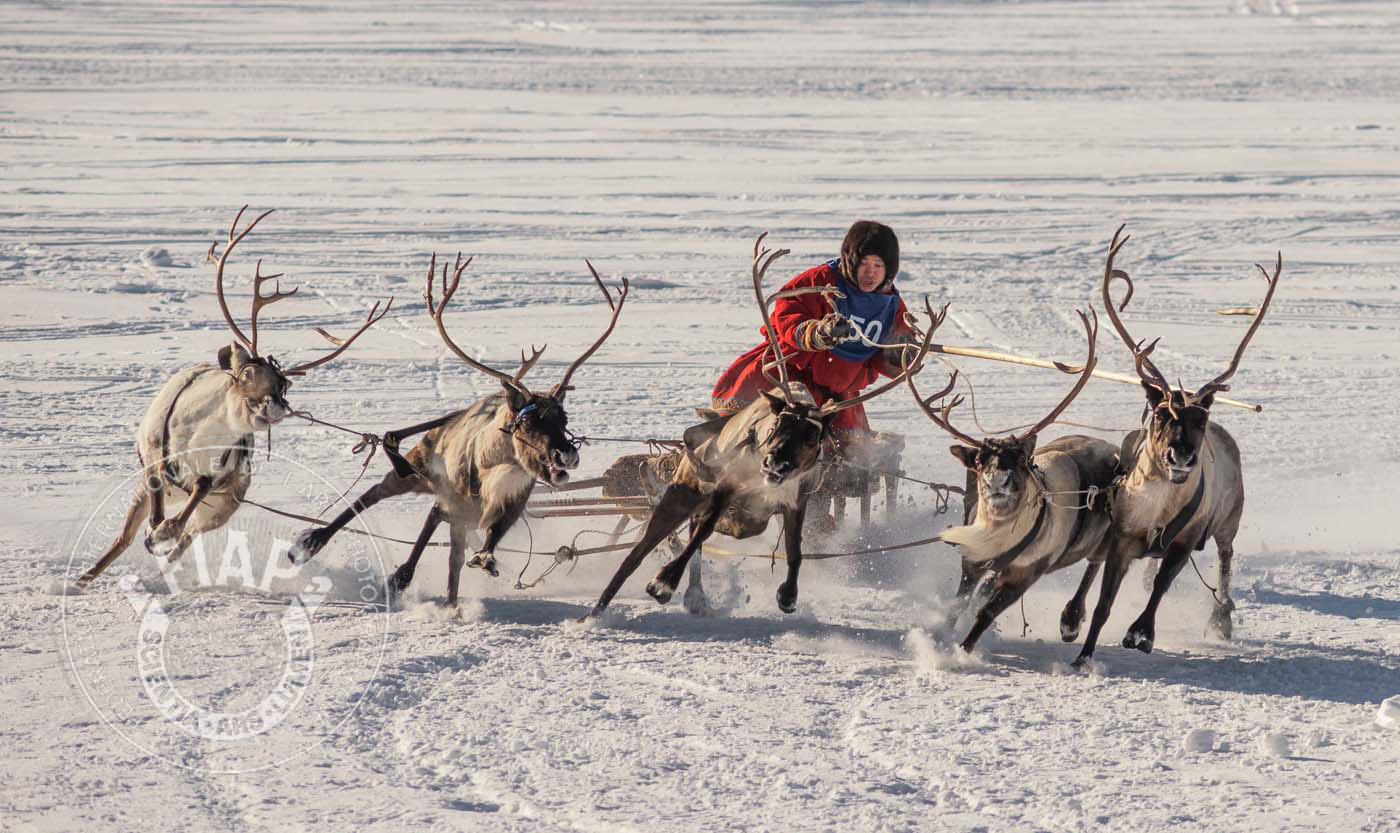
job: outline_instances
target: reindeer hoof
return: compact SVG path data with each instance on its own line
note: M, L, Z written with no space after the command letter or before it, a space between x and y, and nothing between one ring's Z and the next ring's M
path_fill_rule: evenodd
M390 578L388 583L391 590L396 593L404 591L410 584L414 576L414 570L409 568L407 564L396 569Z
M1206 638L1228 641L1232 638L1233 630L1232 612L1234 608L1233 601L1225 605L1216 604L1204 631Z
M683 597L683 605L685 610L692 615L707 617L714 615L714 611L703 591L699 591L692 588L687 590Z
M1151 654L1153 647L1153 636L1145 631L1134 628L1128 631L1122 642L1123 647L1128 648L1134 648L1146 654Z
M665 605L671 600L675 590L674 586L658 576L650 581L645 588L648 595L650 596L660 604Z
M1092 659L1092 655L1080 654L1071 664L1072 668L1077 671L1086 671L1090 670L1090 664Z
M499 577L499 572L494 556L477 554L473 556L467 564L468 567L482 569L493 577Z
M782 612L790 614L796 610L797 592L796 587L790 587L786 584L782 584L777 591L777 603L779 608Z
M312 558L324 547L327 540L323 537L321 528L312 528L302 532L294 542L287 555L289 562L293 564L304 564Z
M176 549L181 531L178 523L172 518L162 522L146 536L143 543L148 552L157 556L167 556Z
M1084 617L1082 609L1073 610L1067 607L1062 614L1060 625L1060 635L1063 642L1073 642L1078 639L1080 627Z

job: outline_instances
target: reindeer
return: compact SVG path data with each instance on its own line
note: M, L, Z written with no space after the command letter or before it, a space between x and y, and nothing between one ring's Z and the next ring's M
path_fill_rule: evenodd
M1095 367L1098 324L1079 312L1088 340L1088 355L1073 388L1048 414L1022 434L976 439L954 427L950 412L964 400L958 395L936 411L932 402L945 397L956 384L956 370L945 389L927 398L921 397L912 377L907 382L921 409L934 423L960 441L949 450L969 471L969 491L979 509L970 523L945 530L938 538L962 549L962 578L956 596L965 605L984 576L992 577L990 591L961 647L970 652L984 631L1041 576L1088 558L1099 558L1109 520L1104 499L1096 499L1099 491L1110 486L1116 473L1117 449L1105 441L1081 435L1068 435L1037 449L1037 439L1082 391ZM1076 638L1083 611L1073 619L1068 608L1061 622L1062 635L1068 642ZM1071 366L1059 365L1064 372L1076 372Z
M466 565L499 575L494 552L502 537L520 517L537 480L553 486L562 485L579 462L578 442L568 430L564 401L573 375L611 335L630 289L624 278L616 304L591 263L587 266L613 313L602 335L568 367L562 379L545 395L533 393L520 381L543 354L544 348L533 350L513 376L476 361L453 342L442 317L471 258L464 261L458 253L449 284L447 263L442 266L442 302L434 304L435 253L430 261L426 294L428 308L444 344L469 366L498 380L504 390L436 420L386 434L386 448L393 452L395 468L326 526L302 532L288 554L294 564L311 559L352 517L385 499L406 494L432 494L435 500L407 560L397 568L390 581L391 589L402 592L411 583L418 562L436 528L445 520L451 529L447 605L457 604L459 580L471 529L487 529L485 542ZM395 456L398 439L425 431L425 436L407 455Z
M1101 289L1103 303L1115 330L1131 353L1147 399L1143 428L1127 435L1119 455L1124 474L1110 494L1111 525L1099 597L1084 645L1074 664L1081 669L1090 659L1125 572L1133 560L1145 556L1162 557L1145 610L1129 628L1122 645L1151 653L1155 635L1155 615L1161 600L1193 551L1203 549L1207 540L1214 538L1219 561L1217 601L1206 626L1207 635L1227 639L1231 637L1233 602L1229 594L1233 546L1245 502L1240 451L1227 430L1208 419L1215 394L1229 390L1227 382L1236 372L1243 354L1267 312L1282 271L1281 252L1272 276L1257 264L1267 283L1266 295L1226 370L1193 392L1179 386L1174 390L1149 357L1159 340L1146 345L1133 339L1117 314L1132 300L1133 282L1125 272L1113 268L1113 259L1129 238L1119 239L1121 225L1111 241ZM1127 293L1115 312L1109 287L1115 279L1127 284Z
M264 307L295 294L296 288L284 293L276 282L271 295L262 295L263 283L279 279L283 273L263 276L256 262L249 337L238 327L229 311L223 291L224 268L232 251L272 210L264 211L240 232L236 231L247 205L234 217L223 253L217 258L215 289L220 309L236 340L217 352L217 365L202 364L180 371L166 383L149 406L137 430L137 451L143 470L142 488L134 494L118 537L97 563L76 581L80 589L91 583L131 544L142 522L149 518L149 532L143 543L149 552L175 562L196 536L222 527L236 511L252 482L250 460L256 431L267 430L293 412L285 397L291 379L338 357L366 330L389 313L393 297L380 313L377 301L360 329L343 341L318 328L314 330L338 348L318 359L285 369L271 356L258 353L258 315ZM185 501L174 517L165 517L166 499ZM195 451L220 451L217 457L206 460ZM210 246L207 260L212 260L218 243Z
M741 540L763 533L774 515L782 514L788 573L776 592L778 608L787 614L796 610L799 570L802 562L801 539L807 502L820 472L819 457L832 418L840 411L885 393L917 371L930 347L933 332L946 316L947 306L936 316L925 300L932 323L917 354L893 380L859 396L818 406L797 399L792 393L785 366L786 362L768 311L772 301L811 289L784 290L764 299L761 282L770 265L789 251L760 248L766 233L755 240L752 267L753 287L780 379L762 372L775 387L735 414L704 422L684 432L685 452L636 545L628 553L586 619L599 617L648 553L689 518L692 532L684 548L647 584L646 593L663 605L670 600L691 558L715 531Z

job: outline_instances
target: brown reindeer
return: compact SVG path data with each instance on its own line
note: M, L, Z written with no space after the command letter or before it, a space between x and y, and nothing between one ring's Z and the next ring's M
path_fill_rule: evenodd
M838 412L892 389L918 370L930 347L932 335L946 314L946 307L937 316L924 301L932 321L919 351L892 381L845 401L832 400L819 407L795 398L786 373L786 362L767 308L775 300L805 291L801 289L776 293L765 301L761 284L768 267L789 250L759 250L765 234L755 240L752 267L753 288L780 378L767 377L775 388L738 412L697 425L684 432L685 452L636 545L629 552L587 617L599 617L648 553L689 518L692 532L683 550L662 568L646 587L647 593L662 605L670 600L691 558L714 531L742 540L763 533L774 515L782 514L788 568L786 578L777 591L777 606L786 614L796 610L798 575L802 560L801 539L806 507L820 469L819 458L831 419Z
M458 347L448 334L442 317L470 260L458 255L449 281L447 264L442 265L442 301L435 305L432 292L437 258L430 260L426 296L429 310L445 345L471 367L498 380L504 389L446 417L386 435L386 447L394 450L397 438L427 430L425 435L409 453L395 460L395 468L325 527L310 529L300 535L288 555L295 564L311 558L353 517L382 500L405 494L431 493L436 498L407 560L392 575L390 586L399 592L409 586L420 558L437 526L446 520L450 530L450 547L447 604L456 605L460 575L472 529L486 529L486 539L467 564L498 576L494 552L501 539L520 516L537 481L561 486L579 462L578 443L568 429L564 402L573 374L611 336L630 289L625 278L616 304L590 263L590 273L611 308L611 319L601 336L569 366L561 380L546 394L533 393L520 381L544 352L542 348L523 360L514 376L480 363Z
M175 561L197 535L222 527L237 510L252 481L249 463L255 432L268 429L292 412L285 398L291 376L298 376L341 355L361 334L390 311L392 297L381 313L376 302L362 327L346 340L338 339L317 328L338 349L318 359L285 369L271 356L258 353L258 315L264 307L297 293L297 288L283 293L275 282L272 295L262 295L262 284L280 278L282 273L262 276L259 261L255 270L249 337L234 322L223 293L224 268L232 251L272 210L267 210L237 232L246 204L234 218L223 253L218 257L214 285L219 307L236 340L218 351L216 365L200 364L181 371L166 383L149 406L137 430L137 452L143 468L143 487L134 495L119 536L97 563L77 580L78 587L86 587L129 547L143 521L149 518L150 531L144 542L148 552ZM174 517L165 517L166 500L184 501ZM216 244L210 246L209 256L212 260Z
M1207 540L1214 538L1219 560L1219 584L1215 606L1206 626L1208 636L1231 637L1233 602L1229 594L1233 543L1245 503L1240 452L1229 432L1208 418L1215 393L1227 391L1245 350L1267 312L1283 267L1280 253L1272 276L1259 264L1268 286L1260 307L1225 371L1193 392L1171 386L1149 357L1158 341L1145 345L1133 339L1117 314L1132 300L1133 282L1125 272L1113 268L1113 258L1128 239L1119 227L1112 240L1101 286L1102 299L1113 326L1131 353L1148 401L1143 428L1127 435L1120 452L1120 464L1125 473L1109 495L1112 520L1099 597L1084 645L1074 665L1081 668L1090 659L1125 572L1133 560L1145 556L1162 557L1145 610L1129 628L1122 645L1150 654L1155 636L1155 616L1162 597L1193 551L1203 549ZM1110 295L1110 284L1117 279L1127 284L1127 293L1116 311Z
M1080 311L1088 342L1088 355L1072 390L1043 418L1022 434L976 439L953 426L950 412L963 401L959 395L935 411L932 403L952 390L958 374L954 373L947 388L930 397L922 398L912 378L907 382L921 408L934 423L960 441L949 450L968 470L977 508L973 522L945 530L939 538L961 549L962 577L956 598L965 606L982 578L991 578L989 591L961 648L970 652L985 630L1041 576L1084 560L1101 558L1104 536L1110 525L1105 501L1098 493L1110 486L1116 473L1117 449L1105 441L1081 435L1068 435L1037 448L1037 435L1053 423L1083 389L1096 365L1097 316L1093 323ZM1083 609L1073 620L1062 617L1061 632L1068 642L1076 638ZM1061 364L1061 369L1072 374L1076 370Z

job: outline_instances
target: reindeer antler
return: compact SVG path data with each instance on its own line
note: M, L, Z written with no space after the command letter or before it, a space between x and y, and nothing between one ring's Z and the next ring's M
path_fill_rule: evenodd
M261 275L260 269L262 260L256 261L255 270L250 328L252 333L251 342L251 351L256 357L258 339L257 324L260 311L266 306L296 294L300 287L295 287L291 291L284 293L280 291L280 278L285 273L278 273L266 276ZM261 289L262 284L270 280L276 280L272 296L262 296Z
M450 283L448 277L449 266L445 262L442 271L442 297L440 303L434 304L433 283L436 272L436 253L432 255L428 272L425 297L429 311L433 318L440 336L448 348L471 367L500 381L505 387L526 397L530 396L530 392L519 380L534 362L527 362L517 376L510 375L479 362L457 346L448 334L442 317L449 302L458 288L462 274L471 262L471 256L464 261L459 251L452 269L452 277Z
M760 247L769 232L765 231L758 235L754 243L751 269L754 292L764 324L764 330L773 351L780 379L776 380L768 373L760 356L760 371L769 382L778 387L784 400L790 402L791 393L785 365L788 359L784 356L762 292L761 283L768 269L775 261L791 252L787 249L779 249L775 251Z
M1134 287L1132 280L1126 272L1113 268L1114 258L1131 236L1118 237L1127 224L1122 224L1116 230L1108 252L1101 288L1102 300L1113 327L1133 355L1135 367L1140 378L1145 382L1159 388L1170 399L1171 387L1164 376L1148 358L1152 348L1142 350L1142 344L1133 338L1117 313L1125 308L1132 298ZM1123 281L1127 286L1127 292L1116 311L1109 291L1110 285L1114 279Z
M570 387L569 383L574 372L580 366L607 340L615 326L630 289L630 285L626 278L622 279L618 302L614 304L612 298L597 271L587 259L584 260L596 284L613 311L609 324L600 337L577 359L569 366L562 379L551 391L551 397L562 401Z
M261 275L261 258L255 263L250 324L251 338L247 337L234 321L228 309L223 290L224 267L231 252L261 221L276 209L269 209L251 221L240 234L237 230L238 224L247 207L246 203L239 211L230 227L224 252L218 258L216 274L216 295L223 315L236 338L246 346L254 357L258 357L258 319L263 308L297 293L299 287L286 292L280 290L280 279L285 273ZM379 302L375 303L364 325L347 339L338 339L319 327L312 329L339 348L321 358L282 371L284 375L303 375L308 370L331 361L346 350L359 336L388 313L394 300L392 296L385 305L383 312L378 314ZM272 295L264 295L260 289L267 281L275 281ZM205 261L212 259L218 242L210 245Z
M1259 326L1272 300L1282 269L1281 250L1277 256L1275 271L1272 278L1261 264L1255 264L1268 284L1266 294L1251 324L1235 352L1231 362L1226 371L1199 388L1190 398L1194 402L1211 393L1228 391L1231 387L1224 383L1232 377L1237 369L1243 354Z
M949 304L945 303L939 312L935 314L926 296L924 300L926 311L932 321L921 342L920 348L913 359L906 363L901 373L888 382L875 389L843 401L830 400L822 405L819 413L823 415L835 413L878 396L892 389L901 383L909 380L922 369L922 362L930 350L934 333L946 318Z
M390 311L394 299L392 296L385 304L383 311L379 312L380 302L376 301L369 312L365 322L357 331L347 338L343 339L334 336L319 327L313 329L333 345L337 345L337 349L327 355L311 361L297 365L284 371L284 375L304 375L306 371L327 363L334 359L342 353L362 334L386 315ZM284 297L294 293L287 293L279 297Z
M1024 437L1035 435L1053 423L1057 418L1081 392L1087 383L1096 365L1097 360L1095 355L1098 330L1097 315L1091 306L1089 312L1093 319L1092 328L1089 317L1086 317L1083 311L1076 310L1084 326L1088 343L1088 354L1078 380L1072 389L1049 414L1020 436Z
M983 441L972 437L953 426L950 417L951 411L963 402L964 398L960 395L945 403L938 412L934 411L932 403L936 400L943 399L954 390L959 373L955 369L950 375L948 384L940 391L926 398L922 396L910 377L909 386L916 401L929 419L962 443L974 448L979 448L985 445Z
M216 297L225 320L236 338L256 356L255 341L247 337L235 322L228 308L223 290L224 269L228 258L235 247L266 217L276 209L269 209L251 221L241 233L237 233L237 226L248 206L246 203L239 211L230 227L224 252L218 257L216 272ZM257 287L261 279L255 276L254 309L254 334L257 311L260 307L258 300ZM206 258L212 258L217 243L211 245Z

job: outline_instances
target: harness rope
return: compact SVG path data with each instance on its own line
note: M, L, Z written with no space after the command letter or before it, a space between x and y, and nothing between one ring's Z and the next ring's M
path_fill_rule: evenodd
M527 561L515 581L515 589L531 589L539 584L562 563L575 562L578 557L631 549L635 543L616 544L583 549L577 549L578 538L584 534L611 534L604 530L584 529L575 534L571 544L560 546L556 551L553 563L531 582L524 583L523 578L535 553L533 547L533 532L523 515L529 537L528 550L497 546L501 552L527 555ZM351 450L355 456L368 447L369 451L356 478L337 500L341 502L363 477L372 458L382 444L392 459L386 436L381 437L316 418L307 411L293 411L288 415L359 437L360 441ZM841 464L869 472L916 482L934 489L936 496L935 512L947 511L949 493L965 493L960 487L920 480L901 473L865 468L839 458ZM896 551L938 542L937 536L894 545L866 548L844 552L803 553L804 559L819 560ZM655 449L672 449L685 446L681 442L669 440L577 436L570 433L568 438L577 447L590 441L641 443ZM329 522L263 504L245 497L238 501L280 516L319 526L326 526ZM727 551L721 548L703 547L702 552L716 556L775 559L776 546L770 555ZM358 535L411 546L417 542L346 526L342 528ZM513 434L519 418L501 430ZM428 547L450 547L448 542L427 542ZM438 424L460 414L456 413L432 422ZM623 535L635 531L639 523L618 534ZM389 432L397 441L406 432ZM415 474L422 474L400 458Z

